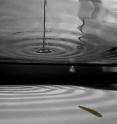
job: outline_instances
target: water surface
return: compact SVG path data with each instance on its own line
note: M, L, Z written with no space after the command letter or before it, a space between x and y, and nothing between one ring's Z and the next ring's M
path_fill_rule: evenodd
M0 89L0 123L3 124L56 124L87 124L93 123L98 124L109 124L111 123L116 124L117 120L116 116L117 114L117 92L112 90L105 90L89 88L76 86L68 85L43 85L25 86L21 85L17 86L13 85L15 86L1 86ZM101 118L99 118L91 114L80 109L78 106L85 106L91 108L99 112L104 116Z
M111 64L116 63L117 57L116 53L117 39L117 30L116 32L117 26L117 18L116 9L117 3L112 0L52 0L47 0L45 15L46 19L45 26L46 28L45 33L46 49L49 49L49 52L43 53L37 52L42 48L43 44L44 20L44 0L1 0L0 3L0 62L33 63L90 63L107 64Z

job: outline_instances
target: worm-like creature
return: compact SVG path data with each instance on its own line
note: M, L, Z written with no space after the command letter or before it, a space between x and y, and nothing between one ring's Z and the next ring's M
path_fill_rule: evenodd
M93 110L93 109L82 106L80 106L78 107L94 115L98 117L103 117L102 114L101 114L95 110Z

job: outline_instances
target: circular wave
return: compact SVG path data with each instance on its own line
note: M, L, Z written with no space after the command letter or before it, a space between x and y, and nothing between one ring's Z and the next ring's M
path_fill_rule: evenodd
M0 46L0 55L3 56L16 60L32 60L31 62L35 61L38 62L42 62L46 63L51 62L82 62L87 61L98 60L102 59L101 53L102 55L102 53L105 49L104 45L99 45L101 44L97 41L93 42L94 39L91 37L95 37L94 36L90 36L91 38L88 37L88 39L84 37L84 40L83 37L78 39L68 38L58 38L54 36L50 37L46 37L46 45L45 43L46 48L45 48L44 52L42 51L43 45L43 38L39 37L30 38L18 38L7 41L5 42L10 42ZM74 35L75 35L78 37L75 33ZM73 35L72 33L71 35Z
M66 31L60 30L48 29L47 34L46 32L45 47L44 51L43 49L43 41L42 32L34 31L21 32L14 34L10 34L8 39L2 41L4 41L4 42L0 44L0 54L1 58L0 61L9 62L15 61L19 62L44 63L54 63L58 62L73 63L93 63L98 62L103 63L107 61L108 60L116 60L116 51L111 44L99 38L95 35L79 33L80 32Z
M115 91L98 90L89 88L85 88L76 86L48 85L37 85L35 86L1 86L0 89L0 121L2 120L5 122L12 120L12 124L17 118L17 120L21 120L25 119L27 123L31 122L36 123L41 123L45 124L50 123L74 123L78 122L83 123L97 122L97 121L96 117L78 108L79 105L85 106L91 108L93 108L101 113L103 116L102 122L106 122L108 120L116 119L117 109L117 92ZM114 121L113 124L115 124Z
M85 51L85 47L80 43L76 40L64 39L48 38L46 38L46 49L52 50L50 51L52 52L45 53L37 52L41 49L42 49L43 44L42 43L43 39L41 38L36 39L26 40L26 39L18 41L17 39L17 41L13 41L9 44L7 44L6 48L2 49L2 51L1 51L4 56L5 54L11 56L9 57L14 57L19 58L17 57L23 58L27 58L39 60L52 60L54 57L55 61L57 59L63 60L67 58L74 57L80 55Z

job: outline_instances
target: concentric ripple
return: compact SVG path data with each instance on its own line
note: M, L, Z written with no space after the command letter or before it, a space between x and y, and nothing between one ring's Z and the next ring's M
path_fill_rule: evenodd
M51 52L42 53L37 51L40 51L42 48L43 43L42 45L43 38L39 38L35 39L23 39L18 41L13 41L9 44L5 44L8 46L1 46L1 53L2 55L6 55L10 57L20 58L24 59L28 59L45 60L53 60L54 57L55 61L57 59L64 60L65 58L68 59L68 58L78 56L82 54L85 50L85 48L82 43L80 43L76 40L61 38L46 38L46 49L49 49Z
M110 124L110 120L111 120L113 124L116 124L117 106L117 92L115 91L98 90L94 89L75 86L53 85L42 85L28 86L24 86L20 85L22 86L1 86L0 89L0 123L2 124L6 124L10 123L14 124L16 123L20 124L27 123L29 124L34 123L46 124L50 123L53 124L57 123L57 124L61 123L74 124L81 123L85 124L94 123L98 124L99 123ZM103 115L103 118L99 120L94 116L78 108L79 105L87 106L88 107L93 108L98 111Z
M111 59L111 55L108 55L104 53L113 47L109 44L106 44L105 46L105 41L103 41L99 38L97 36L93 35L86 34L82 36L77 32L67 31L56 31L55 29L53 33L53 30L48 30L47 35L45 41L45 49L43 52L43 38L40 33L38 37L37 32L37 31L24 32L13 35L11 39L9 38L5 40L3 40L3 45L1 42L0 49L0 61L4 61L5 63L6 58L9 63L12 59L13 63L15 60L19 60L17 62L26 62L46 63L51 62L49 63L64 62L71 63L69 62L75 63L93 62L98 61L96 62L101 62L108 59ZM57 37L58 33L61 36ZM62 36L61 35L65 35L62 39ZM68 38L67 35L70 35ZM79 34L79 38L78 36ZM71 35L71 39L70 37ZM73 37L74 35L74 39Z
M12 41L9 40L10 43L4 44L6 43L0 45L0 55L4 57L4 56L8 58L14 58L14 60L30 60L40 62L60 62L58 61L65 62L70 62L71 59L76 60L71 62L81 62L95 60L99 60L101 59L101 55L106 48L106 45L105 47L99 43L98 44L98 40L96 44L91 41L92 42L79 41L77 38L76 40L71 38L58 38L50 37L46 38L46 46L45 50L49 51L47 52L41 52L41 51L43 48L43 38L38 38L24 38L18 39L17 37L17 41L13 39L12 40Z
M6 62L29 63L50 63L54 64L59 63L71 64L75 63L79 64L80 63L95 63L99 64L102 63L104 64L117 63L117 54L115 49L112 48L117 46L116 39L117 39L116 34L117 34L116 29L116 15L115 11L113 11L112 7L110 8L108 0L65 0L46 0L46 4L44 4L44 0L28 0L16 0L16 3L12 0L5 0L5 3L1 0L0 15L1 20L0 21L0 62ZM45 43L42 41L46 41L46 45L42 43ZM43 46L47 47L43 49Z

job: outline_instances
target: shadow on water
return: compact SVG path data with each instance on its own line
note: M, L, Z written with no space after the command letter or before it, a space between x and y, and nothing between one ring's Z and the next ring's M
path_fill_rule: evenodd
M41 65L15 64L0 64L0 84L3 85L8 85L6 84L13 85L40 85L38 84L47 85L74 85L78 86L89 87L98 89L111 90L117 90L117 86L115 85L117 81L117 72L109 72L103 71L102 67L90 66L75 66L75 71L74 73L69 71L70 66L66 65L56 66L58 65ZM109 69L104 69L107 70Z

